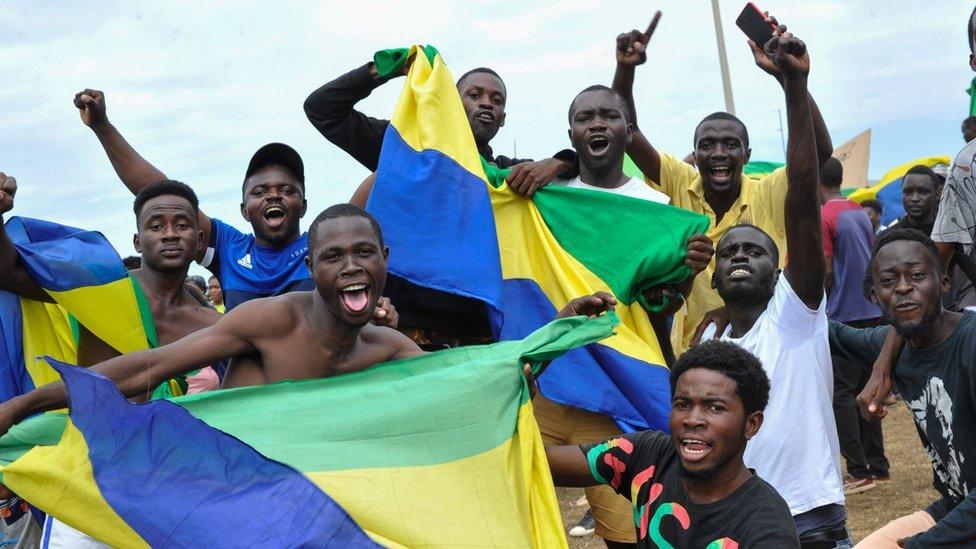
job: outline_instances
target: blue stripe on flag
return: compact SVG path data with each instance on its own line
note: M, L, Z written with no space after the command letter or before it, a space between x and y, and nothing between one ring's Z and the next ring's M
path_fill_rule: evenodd
M102 234L35 219L18 217L12 217L6 224L6 230L19 253L19 257L31 277L43 288L54 291L65 291L86 286L96 286L109 283L126 277L127 273L116 251Z
M0 402L4 402L14 397L34 389L34 384L25 368L25 364L23 352L23 318L19 297L12 293L0 290Z
M95 372L47 359L62 376L68 388L70 419L85 437L95 480L104 499L151 547L324 547L378 547L337 503L295 469L267 458L240 440L208 426L179 406L162 400L136 405L125 400L112 382Z
M667 432L671 398L668 368L649 364L601 344L596 343L572 350L552 362L538 381L540 390L545 397L563 404L605 414L611 416L624 432L652 429ZM504 308L505 322L501 336L502 340L521 339L554 318L557 311L535 281L526 279L506 279L504 283Z
M436 150L416 151L406 143L391 124L385 134L377 176L366 209L378 219L390 250L389 271L415 284L484 301L496 312L501 306L501 268L493 213L485 181L468 172L453 159Z

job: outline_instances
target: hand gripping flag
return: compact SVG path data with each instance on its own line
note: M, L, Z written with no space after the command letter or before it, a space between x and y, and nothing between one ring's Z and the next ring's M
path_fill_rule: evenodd
M415 56L382 146L379 168L366 209L378 218L390 248L389 273L419 285L485 302L494 333L501 340L520 339L542 325L573 298L602 290L611 292L620 303L616 311L622 321L614 337L572 352L555 361L539 381L541 393L554 401L611 416L625 431L652 428L666 431L670 400L668 373L653 329L641 303L643 290L658 284L683 281L691 272L683 263L687 238L708 228L707 217L671 207L610 193L550 185L539 190L531 201L515 195L503 180L508 173L484 162L479 155L452 76L435 48L415 46L409 50L391 50L376 54L376 66L382 75L398 71L409 56Z

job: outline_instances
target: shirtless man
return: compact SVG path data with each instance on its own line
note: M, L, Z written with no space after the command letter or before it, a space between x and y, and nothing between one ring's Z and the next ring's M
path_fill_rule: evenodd
M217 322L174 343L150 350L133 353L98 364L93 369L113 380L125 396L137 395L144 387L219 360L234 357L251 357L255 359L232 364L224 380L224 388L271 383L278 381L328 377L362 370L379 363L418 355L424 353L414 342L394 329L368 324L385 283L388 249L384 246L379 226L369 214L350 204L339 204L326 209L312 223L309 229L309 256L305 259L316 289L246 302L226 314ZM67 396L63 383L58 381L0 405L0 434L5 433L12 424L34 413L66 406ZM613 298L606 293L575 299L559 313L559 317L581 314L598 314L614 306Z
M167 345L218 321L220 315L211 308L203 306L187 292L184 285L188 269L202 243L202 234L198 227L198 203L196 195L190 187L177 181L164 180L142 189L134 201L137 231L133 238L134 247L141 255L141 267L130 271L149 303L159 345ZM18 259L18 254L7 234L0 217L0 288L30 299L46 302L54 302L53 298L32 279ZM119 356L119 352L93 334L83 326L79 326L78 365L89 366ZM17 187L15 178L0 173L0 216L12 210ZM151 386L141 385L141 391L128 395L137 400L148 400L147 387L154 388L174 376L161 378Z

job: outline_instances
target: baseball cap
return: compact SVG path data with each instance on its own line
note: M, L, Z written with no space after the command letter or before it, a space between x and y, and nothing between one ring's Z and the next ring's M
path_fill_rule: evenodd
M303 161L297 151L288 145L281 143L270 143L261 147L255 152L250 161L245 176L245 180L258 170L270 165L281 165L293 171L300 183L304 186L305 181Z

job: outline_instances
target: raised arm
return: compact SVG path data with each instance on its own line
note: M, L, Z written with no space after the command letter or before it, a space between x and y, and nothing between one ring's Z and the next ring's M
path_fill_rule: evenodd
M787 168L788 188L785 201L785 219L788 260L784 275L798 295L810 309L818 309L824 296L825 258L823 250L818 192L819 168L810 105L807 92L807 79L810 65L805 44L786 30L785 26L780 26L766 47L784 79L789 137L787 145Z
M822 167L832 155L833 151L832 142L827 127L817 104L808 90L807 97L809 102L817 148L818 165ZM785 90L785 79L774 62L769 57L761 46L748 39L747 43L752 51L756 65L775 78ZM774 26L779 26L776 18L771 16L766 12L766 22Z
M612 85L613 89L622 95L627 103L634 130L633 140L627 148L627 153L645 176L655 182L660 182L661 158L659 153L656 149L639 129L633 92L633 86L636 66L643 64L646 60L646 47L661 17L661 12L657 11L646 31L642 32L635 30L617 36L616 54L617 64Z
M377 169L382 143L389 121L370 117L354 109L355 104L369 96L373 90L387 81L378 74L372 61L323 85L310 94L304 104L304 110L311 124L327 139L350 155L371 172ZM410 65L409 60L404 66L403 71L395 76L400 76L406 73Z
M91 368L114 381L126 397L138 396L167 380L213 363L219 360L254 352L252 337L256 329L254 319L271 316L275 311L265 310L268 304L258 301L253 301L241 305L220 319L216 324L193 333L170 344L150 350L131 353L95 365ZM14 398L0 405L0 435L4 434L15 423L34 413L67 407L67 395L63 382L55 382Z
M78 108L82 122L91 129L98 139L118 176L128 189L135 195L150 184L166 179L166 175L141 156L109 121L107 115L105 96L101 90L85 89L75 94L74 105ZM203 231L203 242L210 242L212 227L211 219L200 210L198 217L199 228ZM198 252L197 261L202 260L206 251L206 246Z
M16 178L0 173L0 289L5 290L24 297L45 302L53 302L52 298L29 276L20 261L18 253L7 233L4 223L3 215L12 210L17 189Z

